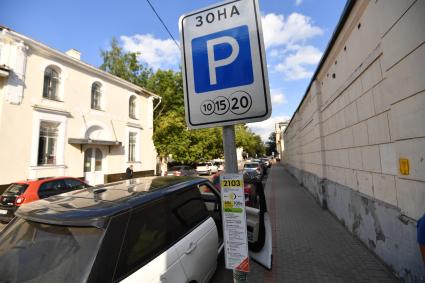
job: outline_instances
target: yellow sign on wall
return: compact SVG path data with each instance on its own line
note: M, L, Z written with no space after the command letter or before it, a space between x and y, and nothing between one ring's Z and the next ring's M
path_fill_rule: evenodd
M409 160L405 158L400 158L399 161L400 173L403 175L409 175Z

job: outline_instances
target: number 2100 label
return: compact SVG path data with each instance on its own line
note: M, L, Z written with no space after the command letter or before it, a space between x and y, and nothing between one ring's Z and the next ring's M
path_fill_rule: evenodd
M251 108L252 102L251 96L246 92L242 91L238 91L231 94L231 96L227 98L223 96L219 96L212 100L204 100L201 105L201 110L202 114L206 115L210 115L214 113L218 115L222 115L230 111L234 114L241 115L247 112Z

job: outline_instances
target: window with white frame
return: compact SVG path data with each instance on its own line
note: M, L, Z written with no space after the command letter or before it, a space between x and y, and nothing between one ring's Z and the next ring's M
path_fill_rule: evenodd
M56 70L51 67L47 67L45 70L44 75L43 94L43 98L44 98L55 100L59 100L58 90L59 88L59 74Z
M97 110L101 110L101 84L96 82L92 84L91 93L91 108Z
M58 128L60 123L56 122L46 121L41 121L40 123L39 140L37 165L47 165L52 164L52 165L56 164L57 146L58 132Z
M128 153L128 161L131 162L135 162L136 160L136 147L137 137L137 133L133 132L129 132L129 136Z
M129 100L129 117L131 118L136 119L136 96L132 95Z

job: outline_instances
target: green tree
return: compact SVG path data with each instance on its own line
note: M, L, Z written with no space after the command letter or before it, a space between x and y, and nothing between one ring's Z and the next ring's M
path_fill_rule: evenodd
M275 155L277 151L276 148L276 136L275 132L271 132L269 136L268 141L266 143L266 154L269 156L273 155L272 154L272 152L275 152Z
M157 119L153 137L156 148L159 155L164 157L170 154L175 161L187 164L193 163L203 159L207 160L222 156L222 149L221 142L222 138L220 129L216 128L193 130L188 130L183 116L176 111L170 111L163 115L160 115Z
M184 115L184 107L183 84L181 72L175 72L171 70L157 70L154 74L149 77L146 84L146 88L154 93L159 94L162 98L161 104L155 111L154 116L156 117L166 114L171 111L175 111L176 112L183 117Z
M239 147L243 147L244 151L250 155L248 156L255 156L256 154L260 155L264 154L265 150L265 148L260 136L259 136L254 133L244 124L238 124L240 125L236 125L235 129L236 141L236 146Z
M111 46L110 50L101 50L101 55L103 58L103 63L99 68L103 70L117 76L134 84L141 86L145 86L149 78L152 74L152 70L145 65L138 62L137 57L141 53L133 52L124 52L122 48L119 44L115 37L111 41Z

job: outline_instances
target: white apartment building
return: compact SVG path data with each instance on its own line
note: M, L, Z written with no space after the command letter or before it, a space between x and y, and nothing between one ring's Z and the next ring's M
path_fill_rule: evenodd
M80 53L73 49L65 53L60 52L34 40L0 26L0 190L10 183L19 180L55 176L70 176L82 178L91 184L99 184L123 179L125 170L129 165L133 165L134 176L153 175L156 167L156 153L152 139L153 129L153 105L160 102L160 97L122 79L80 61Z
M284 141L283 134L285 130L288 125L289 121L284 121L275 124L275 130L276 148L275 157L278 158L283 158L283 154L285 149L284 146Z

